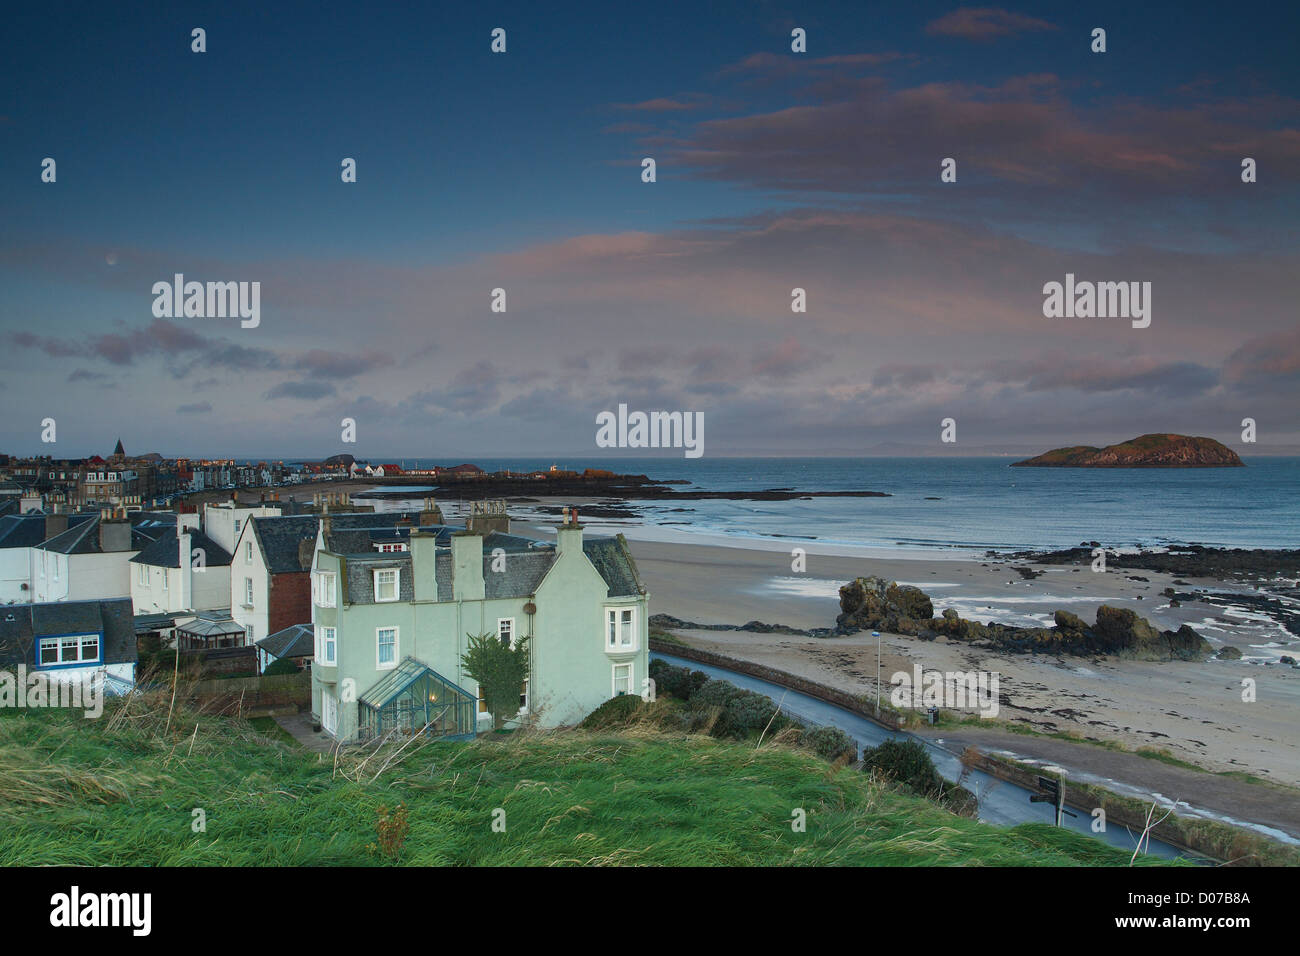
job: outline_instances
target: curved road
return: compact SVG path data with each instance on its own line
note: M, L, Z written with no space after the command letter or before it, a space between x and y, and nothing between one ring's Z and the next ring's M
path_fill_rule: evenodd
M955 781L963 770L958 757L927 739L900 731L892 731L841 707L761 679L727 669L652 651L650 656L672 664L702 671L710 676L728 681L738 687L762 693L781 705L782 711L811 724L836 726L853 738L860 747L873 747L889 739L913 739L927 748L938 771L948 780ZM1031 822L1053 823L1054 809L1049 803L1029 803L1031 791L980 771L970 771L962 784L978 798L978 817L982 822L1005 826ZM1122 825L1108 826L1105 833L1092 833L1090 817L1076 810L1078 817L1065 816L1063 825L1078 832L1101 839L1131 853L1137 843L1137 834ZM1170 844L1151 838L1148 853L1157 857L1198 859Z

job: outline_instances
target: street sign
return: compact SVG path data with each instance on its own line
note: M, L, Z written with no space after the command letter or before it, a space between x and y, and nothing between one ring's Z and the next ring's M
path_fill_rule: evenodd
M1055 825L1059 827L1062 822L1062 814L1068 814L1073 817L1073 813L1064 809L1064 788L1062 780L1046 777L1039 775L1037 779L1037 785L1041 792L1030 796L1030 802L1041 802L1054 804L1055 810Z

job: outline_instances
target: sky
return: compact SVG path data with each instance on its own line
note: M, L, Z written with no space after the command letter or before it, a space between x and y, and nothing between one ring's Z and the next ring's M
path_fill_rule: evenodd
M962 447L1108 444L1151 431L1210 435L1244 452L1241 419L1255 419L1260 448L1300 444L1300 73L1296 5L1144 4L752 3L361 4L33 5L8 13L0 54L0 452L70 457L109 452L120 435L128 452L224 458L598 456L596 415L619 407L703 414L706 455L855 455L895 444L933 450L949 417ZM1136 329L1127 318L1045 317L1044 285L1076 281L1150 283L1150 326ZM260 320L155 315L153 286L180 273L190 282L259 282ZM956 182L940 181L943 159L956 160ZM505 29L506 52L491 52L493 29ZM356 160L356 182L341 181L343 159ZM191 51L193 28L205 30L206 52ZM1256 182L1241 181L1245 157L1256 160ZM806 31L806 52L791 51L793 29ZM794 288L805 289L806 312L791 310ZM1106 30L1106 52L1091 51L1096 27ZM53 418L57 441L42 443L43 420ZM41 181L44 158L55 159L55 182ZM492 311L493 289L505 289L505 312ZM655 159L655 182L643 182L644 158ZM343 442L343 419L355 421L355 443Z

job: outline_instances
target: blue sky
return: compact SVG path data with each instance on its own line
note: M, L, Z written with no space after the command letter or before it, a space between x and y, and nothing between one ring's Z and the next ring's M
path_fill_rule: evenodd
M0 450L75 455L99 451L109 436L171 455L594 454L594 414L615 405L704 411L713 453L850 454L878 442L932 443L940 416L962 413L974 443L1114 441L1138 431L1188 430L1227 439L1247 413L1273 441L1297 443L1296 223L1300 146L1294 11L1228 11L1214 4L671 4L413 4L379 10L298 4L159 5L139 10L64 4L12 13L0 65L0 331L9 341ZM1101 280L1152 280L1156 317L1147 331L1107 322L1055 327L1041 316L1041 285L1072 271ZM178 271L195 280L260 280L264 319L257 330L210 318L155 324L150 286ZM58 452L37 441L44 416L60 421ZM358 418L358 447L338 445L340 417ZM488 291L500 285L511 297L506 316L488 311ZM1239 183L1240 156L1258 159L1259 183ZM789 313L791 287L809 289L809 313ZM938 161L958 157L958 183L939 183ZM656 157L658 182L640 183L640 157ZM1089 52L1092 27L1107 28L1108 52ZM808 53L790 53L793 26L808 30ZM508 53L491 54L489 31L506 28ZM44 156L58 160L58 183L39 182ZM358 182L340 183L341 158L357 159ZM207 53L189 52L192 27L207 30Z

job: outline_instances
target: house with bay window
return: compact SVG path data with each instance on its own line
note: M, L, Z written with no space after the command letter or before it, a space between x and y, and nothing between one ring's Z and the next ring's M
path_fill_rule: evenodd
M316 642L313 666L313 712L326 731L343 741L367 740L395 731L463 739L492 724L479 689L461 665L469 635L492 633L508 641L529 637L530 673L520 690L519 708L506 719L549 727L573 725L613 695L641 693L648 674L648 596L623 537L586 539L575 514L567 514L554 543L494 530L486 532L436 525L412 528L401 550L382 550L365 530L338 530L323 516L312 568L312 621Z

